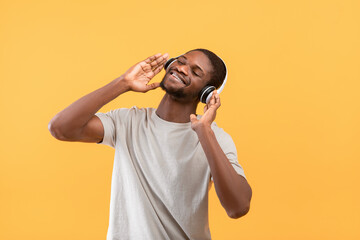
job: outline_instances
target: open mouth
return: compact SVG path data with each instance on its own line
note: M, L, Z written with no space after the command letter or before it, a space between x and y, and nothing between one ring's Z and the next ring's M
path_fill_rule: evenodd
M181 83L185 85L187 85L185 81L175 72L170 72L170 75L176 80Z

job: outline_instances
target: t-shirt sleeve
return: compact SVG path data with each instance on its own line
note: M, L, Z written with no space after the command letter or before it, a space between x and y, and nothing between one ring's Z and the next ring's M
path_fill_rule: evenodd
M239 163L238 160L236 147L230 135L223 130L224 129L219 128L215 125L217 127L213 128L213 129L220 146L227 157L232 166L237 173L238 174L242 176L247 180L244 171L242 167ZM211 174L211 181L213 181L213 178Z
M113 148L115 148L117 136L117 133L123 124L124 125L126 122L126 116L129 110L130 109L124 108L118 108L120 109L110 110L111 111L105 113L99 112L95 113L95 114L101 121L104 128L104 136L102 141L97 143L98 144L102 144L107 145Z

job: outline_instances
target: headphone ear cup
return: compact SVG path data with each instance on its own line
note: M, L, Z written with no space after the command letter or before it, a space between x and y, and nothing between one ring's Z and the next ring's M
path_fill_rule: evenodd
M210 93L214 91L216 88L213 86L206 86L200 91L199 95L199 99L201 102L206 104L206 100Z
M171 58L168 60L167 61L164 65L164 68L166 72L168 68L176 59L177 58L175 58Z

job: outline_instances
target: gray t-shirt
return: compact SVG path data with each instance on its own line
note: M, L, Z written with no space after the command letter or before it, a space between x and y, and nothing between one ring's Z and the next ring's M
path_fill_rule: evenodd
M209 165L196 133L191 128L191 123L176 123L163 120L156 113L154 108L141 108L134 107L114 109L106 113L96 113L104 127L104 137L101 143L110 146L115 149L115 154L112 177L109 225L107 235L107 240L160 240L164 239L173 240L183 239L200 240L211 239L208 221L208 192L212 184L212 178ZM230 136L213 122L211 126L222 149L237 173L246 179L243 169L238 162L235 145Z

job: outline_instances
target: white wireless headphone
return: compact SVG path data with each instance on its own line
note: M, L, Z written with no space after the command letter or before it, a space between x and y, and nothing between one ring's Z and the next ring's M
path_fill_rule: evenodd
M209 103L210 100L213 94L213 91L216 89L215 86L213 86L207 85L209 86L205 86L199 93L199 98L202 103ZM225 62L219 57L224 64L225 66L225 72L226 72L224 80L222 84L217 91L218 95L222 91L226 83L227 79L228 71ZM181 55L175 58L171 58L164 64L164 68L166 72L167 71L172 63L174 63Z

